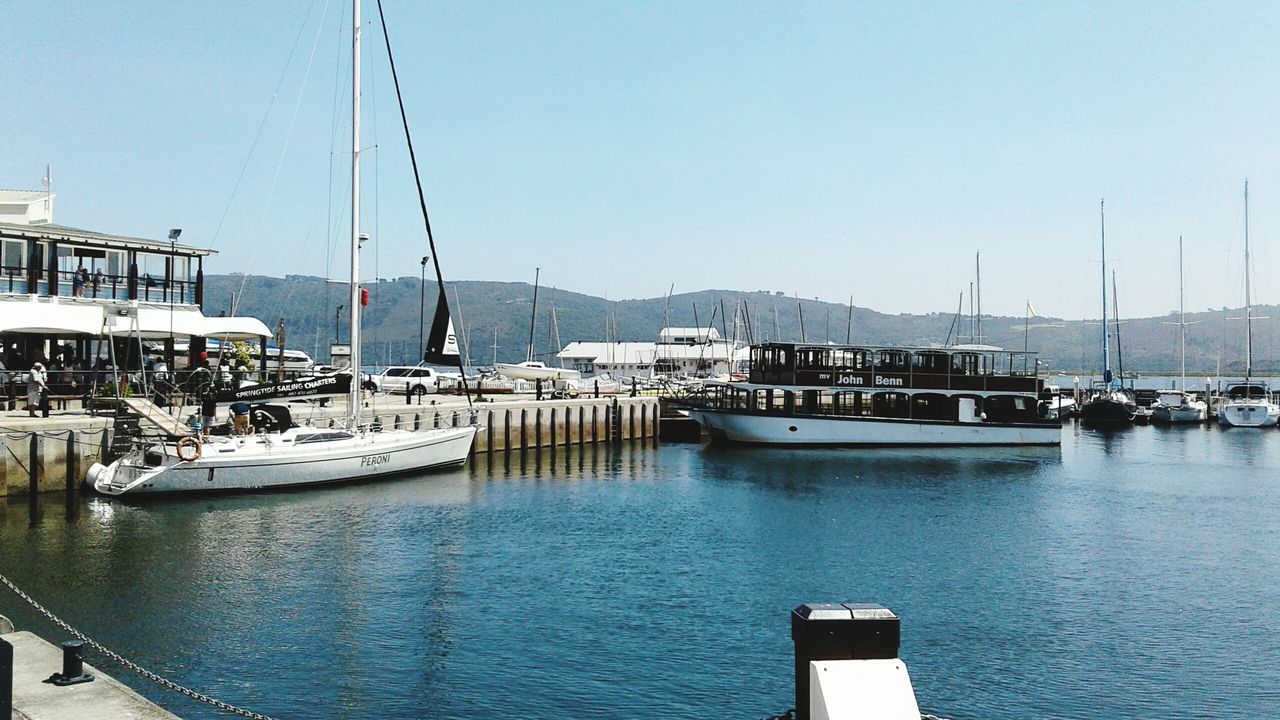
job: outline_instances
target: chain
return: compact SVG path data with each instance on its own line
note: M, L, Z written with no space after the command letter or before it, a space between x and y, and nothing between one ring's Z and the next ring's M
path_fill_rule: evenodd
M1 582L45 617L70 634L81 640L120 665L170 690L215 707L225 712L254 720L273 720L273 718L229 704L179 685L152 672L114 652L74 628L40 604L15 585L5 575L0 575Z

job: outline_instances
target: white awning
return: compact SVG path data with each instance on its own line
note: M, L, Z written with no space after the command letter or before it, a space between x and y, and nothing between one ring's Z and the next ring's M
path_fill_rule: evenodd
M264 337L270 337L274 334L261 320L251 317L205 317L200 319L201 325L201 332L191 334L197 334L204 337L222 340L258 340Z
M40 333L49 335L64 334L81 334L96 335L102 330L104 317L103 308L99 305L72 302L66 303L32 298L28 300L10 301L0 301L0 332Z
M172 336L202 335L206 318L197 309L167 306L112 306L106 310L106 322L102 329L102 336L140 336L145 339L160 339Z

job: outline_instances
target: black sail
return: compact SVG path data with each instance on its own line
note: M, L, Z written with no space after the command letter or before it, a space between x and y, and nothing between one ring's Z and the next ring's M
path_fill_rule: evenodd
M448 366L458 366L461 360L459 347L449 311L446 294L442 286L437 302L431 330L427 340L423 359L425 363Z

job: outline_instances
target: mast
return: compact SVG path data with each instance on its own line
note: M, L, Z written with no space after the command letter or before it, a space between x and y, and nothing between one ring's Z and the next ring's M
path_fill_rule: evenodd
M977 300L976 333L975 344L981 344L984 337L981 326L982 318L981 295L980 255L978 251L975 255L975 272L977 292Z
M1251 324L1252 316L1251 307L1250 274L1249 225L1248 196L1248 183L1246 179L1244 190L1245 222L1245 308L1246 334L1246 364L1245 383L1249 382L1251 374L1252 356L1252 341Z
M351 426L353 430L357 427L360 413L362 392L360 306L361 295L359 286L360 274L359 256L360 246L360 126L361 76L360 69L361 29L360 0L353 0L352 30L352 46L352 198L350 252L350 289L348 305L350 309L350 331L352 380L348 400Z
M529 333L529 338L526 362L534 360L534 331L536 320L537 299L539 284L540 268L535 268L535 281Z
M1119 367L1120 379L1120 385L1123 389L1123 357L1120 333L1120 325L1121 323L1118 308L1118 293L1116 287L1116 275L1114 269L1112 272L1112 297L1116 328L1117 340L1117 352Z
M1186 391L1186 380L1185 376L1186 360L1185 333L1186 322L1185 321L1185 295L1183 281L1183 239L1180 234L1179 241L1179 265L1180 293L1179 318L1181 354L1181 376L1179 389Z
M853 297L851 294L849 302L849 309L846 330L846 344L851 344L851 331L853 315Z
M1102 279L1102 345L1103 367L1103 381L1110 387L1112 380L1109 361L1109 349L1107 319L1107 301L1105 239L1105 198L1100 203L1101 235Z

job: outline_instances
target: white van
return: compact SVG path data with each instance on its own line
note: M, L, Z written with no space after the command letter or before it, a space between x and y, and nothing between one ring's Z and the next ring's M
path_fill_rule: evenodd
M389 393L408 393L416 396L432 393L437 393L439 389L439 374L434 368L423 366L391 366L378 375L372 376L372 381L376 386L378 392Z

